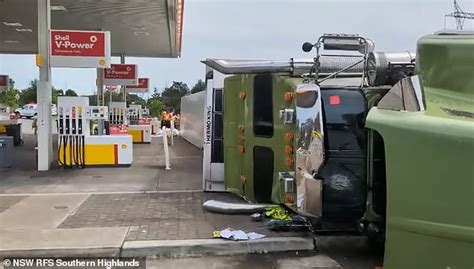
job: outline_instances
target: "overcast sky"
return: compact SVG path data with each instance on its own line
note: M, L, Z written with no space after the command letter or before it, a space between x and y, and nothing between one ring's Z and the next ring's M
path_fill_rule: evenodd
M185 9L182 57L177 59L139 58L126 58L127 63L135 63L139 65L140 76L151 77L151 85L160 89L176 81L183 81L191 88L198 79L202 79L204 75L204 66L199 61L206 58L282 59L308 57L314 56L301 51L301 44L305 41L315 41L322 33L356 33L372 39L376 45L376 50L385 51L415 50L417 41L421 36L429 34L444 28L444 15L453 11L452 0L394 0L390 1L320 0L186 0ZM92 94L95 90L96 69L76 69L54 68L52 73L53 85L58 88L71 88L82 94ZM23 55L2 55L0 59L0 74L7 74L16 81L17 88L22 89L27 87L29 81L37 77L38 73L33 56ZM474 0L457 0L464 10L473 12ZM454 28L454 22L448 19L447 28ZM467 22L466 26L472 28L472 22Z

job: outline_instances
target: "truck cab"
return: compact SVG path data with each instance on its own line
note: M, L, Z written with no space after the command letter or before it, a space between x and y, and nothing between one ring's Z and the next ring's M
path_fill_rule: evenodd
M385 245L384 268L424 268L447 267L466 268L472 265L474 219L467 212L472 212L472 159L474 150L473 123L473 53L472 34L440 33L420 39L415 60L415 53L386 53L373 51L373 43L356 35L324 35L314 44L304 44L303 49L316 48L317 56L313 59L291 59L287 61L252 61L213 59L204 61L207 65L229 76L225 79L223 108L224 126L224 177L226 190L239 195L251 203L280 203L314 221L316 231L360 231ZM361 55L354 56L321 54L321 49L358 51Z

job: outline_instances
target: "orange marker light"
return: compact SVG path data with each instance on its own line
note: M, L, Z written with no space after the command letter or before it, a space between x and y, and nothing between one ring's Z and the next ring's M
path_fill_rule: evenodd
M292 157L288 157L285 159L285 163L287 167L292 168L294 165L294 158Z
M285 92L284 96L284 100L289 103L292 102L294 95L294 93L292 92Z
M244 153L245 151L245 147L241 145L240 146L239 144L238 149L240 153Z
M246 177L242 175L240 177L240 181L241 185L244 185L246 182Z
M239 140L240 143L243 143L245 141L245 137L241 135L240 135L238 140Z
M294 136L294 134L290 132L286 132L288 133L285 133L285 140L288 142L293 142Z
M238 127L239 131L243 133L245 130L245 126L243 125L239 125Z
M290 193L286 193L284 199L285 204L294 204L295 200L294 195Z
M242 101L243 100L246 98L246 93L244 91L240 91L239 93L239 97Z
M286 145L284 148L285 153L288 154L293 154L293 146L289 145Z

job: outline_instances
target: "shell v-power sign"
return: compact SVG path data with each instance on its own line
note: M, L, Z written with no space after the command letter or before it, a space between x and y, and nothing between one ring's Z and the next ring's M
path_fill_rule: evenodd
M106 31L85 31L63 30L50 30L51 66L56 67L72 67L95 68L109 68L111 63L110 32Z

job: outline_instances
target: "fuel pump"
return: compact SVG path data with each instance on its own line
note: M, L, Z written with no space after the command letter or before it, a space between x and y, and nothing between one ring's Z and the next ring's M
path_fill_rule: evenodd
M88 97L58 97L58 161L61 166L69 168L75 167L84 168L85 164L85 137L89 132L89 127L86 121L86 110L88 106Z
M143 110L141 105L129 105L127 112L127 117L130 123L129 128L129 134L132 135L134 143L151 143L151 138L152 128L150 122L143 118Z
M88 106L86 111L86 115L88 122L89 120L89 125L91 129L95 122L96 123L101 120L106 121L110 120L109 119L108 107L106 106ZM98 130L96 125L93 132L89 135L101 135Z
M110 102L109 105L109 133L113 135L114 134L127 134L128 132L128 121L126 115L126 103L124 102Z
M89 106L89 99L86 97L58 97L58 162L62 167L69 168L75 167L80 168L95 166L130 166L133 160L133 156L132 137L126 132L122 135L116 135L112 136L99 134L91 135L90 126L94 121L101 120L110 120L116 124L122 123L126 122L125 115L125 103L120 107L114 107L116 113L109 113L109 107L103 106Z
M149 109L147 108L142 108L141 111L141 116L142 118L146 116L149 116L150 114Z
M142 118L141 111L142 110L141 105L129 105L129 106L127 110L127 117L129 121L130 125L138 125L139 120Z

